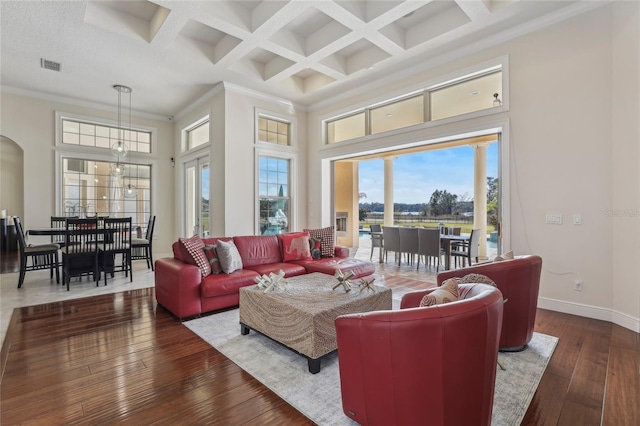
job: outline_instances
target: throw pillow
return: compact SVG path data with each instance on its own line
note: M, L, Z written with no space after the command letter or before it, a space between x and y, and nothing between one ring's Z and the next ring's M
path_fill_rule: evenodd
M453 278L447 280L438 288L430 293L425 295L422 299L419 306L422 307L430 306L457 301L459 297L458 284L457 279Z
M514 259L514 256L513 251L509 251L505 253L504 253L501 255L495 257L494 260L494 261L498 261Z
M217 274L223 271L222 270L216 251L216 245L206 245L204 249L205 254L209 262L212 274Z
M189 263L198 266L203 277L208 276L211 272L211 268L204 250L204 244L199 235L195 235L189 238L180 238L179 241L189 255L184 259Z
M233 241L218 241L216 248L217 255L223 272L229 274L235 271L243 268L242 259L240 255L238 250Z
M322 240L319 238L314 238L310 237L309 240L311 257L314 259L319 259L323 256L321 251L322 243L321 245Z
M309 241L309 233L296 233L282 234L283 261L306 260L311 259L311 255Z
M482 274L472 273L473 274L468 274L458 280L458 284L475 283L479 283L488 284L492 286L497 287L494 281L488 277Z
M322 243L321 248L322 257L334 257L335 245L335 227L333 226L323 228L319 229L304 229L303 232L308 232L311 238L321 239Z

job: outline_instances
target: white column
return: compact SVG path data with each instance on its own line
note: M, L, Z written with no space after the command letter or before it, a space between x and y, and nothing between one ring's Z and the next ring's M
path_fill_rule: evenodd
M482 143L473 145L474 149L474 229L480 229L479 259L486 260L487 256L486 244L487 238L487 187L486 154L488 143Z
M384 226L394 226L394 200L393 179L394 173L393 169L395 157L385 157L384 160L384 223L383 221Z

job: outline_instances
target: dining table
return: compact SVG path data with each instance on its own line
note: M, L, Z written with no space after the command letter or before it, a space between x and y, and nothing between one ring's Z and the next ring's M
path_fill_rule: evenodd
M450 235L440 234L440 241L444 242L445 254L445 270L450 270L451 262L451 242L457 241L460 242L468 242L470 239L470 235Z

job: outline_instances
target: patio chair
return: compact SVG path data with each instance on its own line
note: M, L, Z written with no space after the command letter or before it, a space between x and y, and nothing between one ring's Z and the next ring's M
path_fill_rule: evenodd
M437 258L437 271L439 270L441 257L445 252L441 245L440 238L440 233L438 228L422 228L418 230L418 242L419 248L418 255L417 270L420 265L420 256L425 256L425 268L430 262L430 258Z
M471 259L474 258L477 264L478 260L478 254L480 233L480 229L472 229L470 236L469 241L460 244L454 248L452 248L451 255L455 260L455 266L457 267L458 258L462 258L462 266L465 267L465 259L467 266L471 266Z
M379 234L382 232L381 225L377 224L370 225L371 246L370 261L372 260L372 256L375 248L380 249L384 247L382 234ZM382 259L379 260L382 261Z
M394 251L394 256L398 259L397 255L400 251L400 240L399 227L389 226L382 227L384 246L384 251L385 263L387 259L388 251Z
M14 217L14 221L18 240L20 259L20 268L18 288L21 288L27 271L49 269L50 271L50 278L53 278L54 269L56 276L56 283L59 284L58 251L60 246L56 244L32 245L27 245L24 230L21 222L18 217ZM31 260L31 265L28 264L29 257Z

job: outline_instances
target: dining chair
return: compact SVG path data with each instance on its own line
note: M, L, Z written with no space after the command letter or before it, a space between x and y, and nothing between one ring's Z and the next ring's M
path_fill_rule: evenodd
M132 238L131 245L132 243L131 258L133 260L146 260L148 269L154 270L152 251L152 243L156 217L155 215L150 217L146 231L145 238Z
M384 248L384 253L385 261L386 263L388 252L393 250L396 261L398 258L397 254L400 252L400 242L399 227L391 226L384 226L382 229L383 234Z
M438 228L422 228L418 230L418 242L419 246L417 268L418 269L420 265L420 256L425 256L425 268L430 262L430 258L437 258L436 272L440 270L440 265L441 257L446 251L442 248L440 240L440 232Z
M27 245L23 227L19 217L14 217L14 222L18 239L19 252L20 256L20 268L18 288L21 288L27 271L50 269L50 278L53 278L53 274L55 269L56 281L59 285L59 278L58 251L60 246L56 244ZM28 259L31 259L31 264L29 265Z
M104 273L105 285L107 285L107 275L110 274L113 278L115 270L120 270L125 272L125 276L129 276L132 283L132 261L131 257L132 249L132 217L127 217L123 218L104 218L104 236L100 252L101 262L100 268ZM123 259L119 267L116 266L115 257L119 254L123 255Z
M372 260L372 256L375 248L383 248L383 237L380 233L382 232L381 225L377 224L371 224L370 226L371 246L370 261ZM379 260L382 261L382 259Z
M456 248L451 250L451 255L455 260L455 265L457 268L457 262L458 258L462 258L462 266L465 267L465 258L467 266L471 266L471 259L475 258L476 264L478 261L478 251L480 235L480 229L472 229L469 240L461 245L456 246Z
M51 216L50 220L51 228L55 228L61 230L65 228L66 224L66 217ZM64 240L65 238L63 233L58 235L51 235L51 244L57 244L61 247L65 246L64 245Z
M400 245L400 249L401 257L402 259L402 254L406 254L407 258L407 263L413 265L413 260L416 254L418 254L419 248L418 232L418 228L408 227L401 227L399 229Z
M67 218L65 224L65 237L64 246L61 251L62 253L63 279L69 292L71 277L78 277L92 275L97 287L99 280L98 255L99 248L96 242L98 238L98 233L97 218L88 219L84 218Z

